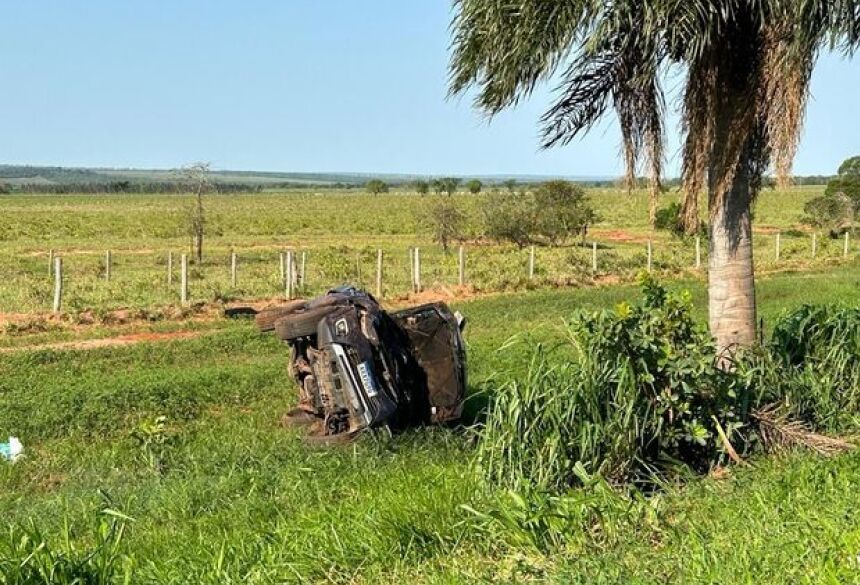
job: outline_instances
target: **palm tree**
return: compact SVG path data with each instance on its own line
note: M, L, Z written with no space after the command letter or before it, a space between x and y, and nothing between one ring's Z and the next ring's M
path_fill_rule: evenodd
M860 44L860 0L459 0L455 0L450 81L451 95L476 87L475 107L491 116L527 97L540 82L560 75L557 98L541 118L543 147L563 145L614 109L620 124L628 181L632 181L639 163L647 165L653 195L659 191L663 157L665 101L661 80L669 66L681 66L686 73L686 86L680 105L684 132L682 221L688 231L697 228L699 191L706 187L710 223L709 262L709 306L711 330L722 350L754 342L756 323L750 210L765 171L772 166L782 183L788 180L802 122L812 69L822 47L851 54Z

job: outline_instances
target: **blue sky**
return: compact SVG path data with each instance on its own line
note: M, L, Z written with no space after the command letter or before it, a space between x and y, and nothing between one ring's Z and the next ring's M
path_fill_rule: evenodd
M620 173L617 131L611 119L568 147L547 151L538 150L536 121L551 96L549 88L541 88L530 101L488 123L472 109L469 99L445 100L450 3L440 0L385 0L197 1L89 0L85 2L4 2L0 55L0 163L167 168L202 159L221 169L448 174L551 174L606 177ZM798 174L832 173L843 158L860 153L860 55L853 62L825 54L816 69L806 128L794 169ZM669 174L677 173L678 128L674 121L669 128Z

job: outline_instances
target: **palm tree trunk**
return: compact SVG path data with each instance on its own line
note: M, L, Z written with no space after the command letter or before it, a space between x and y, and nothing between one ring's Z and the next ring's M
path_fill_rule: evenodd
M720 354L724 356L739 346L748 346L754 343L756 336L756 311L751 222L751 203L752 197L749 178L745 170L741 169L736 174L729 192L722 198L711 198L716 201L723 200L712 213L709 247L709 324Z

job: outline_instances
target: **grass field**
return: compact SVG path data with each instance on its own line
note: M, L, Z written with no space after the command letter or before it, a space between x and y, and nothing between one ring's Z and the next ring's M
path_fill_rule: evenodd
M209 196L204 264L191 268L191 297L195 302L274 297L285 293L279 274L279 252L290 248L307 254L306 278L301 291L306 294L319 293L335 282L349 281L368 287L374 286L377 248L385 250L383 295L387 298L403 297L410 289L409 247L420 246L422 258L422 284L429 289L453 288L457 282L457 256L431 243L415 217L428 198L406 193L375 195L335 191L322 193L279 193ZM0 220L0 313L21 313L51 310L52 281L48 273L48 249L64 257L65 290L63 308L70 312L126 307L149 307L178 303L178 254L190 251L186 227L187 197L171 195L72 195L64 196L3 196ZM646 265L646 241L653 238L654 270L666 276L696 276L694 242L682 241L663 233L650 234L646 222L647 196L643 193L628 194L613 189L592 189L591 199L602 220L592 230L586 247L537 248L535 278L528 280L528 251L481 240L481 196L456 196L467 217L466 278L470 292L505 291L629 281ZM807 268L841 261L843 242L819 237L816 258L812 258L810 233L798 228L804 202L821 192L820 186L779 191L764 190L756 206L755 262L761 271ZM233 287L229 278L230 250L239 253L238 285ZM112 281L104 281L104 253L109 248L113 253ZM167 286L167 252L174 251L174 285ZM591 240L599 243L597 275L591 275ZM782 233L781 260L776 263L774 249L776 230ZM677 194L668 193L660 205L667 205ZM707 263L707 246L703 244L703 263Z
M22 529L32 525L59 551L77 549L81 558L98 543L97 513L109 493L112 508L133 517L113 552L123 558L116 572L141 583L271 583L297 581L350 583L411 582L552 581L568 583L662 583L666 582L801 583L848 582L856 579L860 537L854 494L860 486L860 455L851 454L827 460L804 454L757 460L721 479L703 478L650 498L647 515L605 524L605 530L575 532L562 550L550 557L509 543L461 506L481 509L499 495L484 489L468 466L473 444L469 430L422 429L388 440L367 437L350 447L314 450L278 421L295 396L286 374L287 352L272 336L260 336L248 322L219 321L206 325L206 335L197 339L80 351L23 350L0 355L0 435L15 432L29 448L28 457L15 465L0 465L0 514L9 526L0 539L0 562L22 539ZM525 368L523 352L505 343L515 331L520 339L551 344L563 336L562 323L580 308L610 306L636 295L635 286L608 287L506 294L456 304L471 319L468 338L472 395L488 389ZM759 280L758 300L767 323L784 310L808 301L860 302L860 264L854 261L825 271L773 275ZM671 285L691 289L699 317L704 315L704 285L695 279ZM165 433L154 433L143 425L161 415L169 417Z

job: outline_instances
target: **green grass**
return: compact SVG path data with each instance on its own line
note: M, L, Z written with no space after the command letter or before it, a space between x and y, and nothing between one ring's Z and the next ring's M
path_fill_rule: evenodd
M305 294L319 293L334 283L347 281L368 287L374 287L377 249L384 249L384 297L404 296L410 288L409 247L422 247L422 282L427 289L451 287L457 283L457 259L454 253L445 254L416 223L416 213L429 199L411 193L368 194L335 191L316 194L299 192L240 195L214 195L207 198L207 231L204 263L191 269L191 297L197 301L273 297L285 293L279 274L279 253L288 248L307 253ZM178 303L178 254L189 251L186 221L189 198L175 195L39 195L33 196L3 196L4 213L0 219L0 312L45 311L51 309L52 281L48 274L48 250L64 256L65 288L64 309L71 312L122 307L147 307ZM695 274L694 245L660 232L650 237L647 226L647 196L641 191L630 196L616 189L591 189L591 200L602 220L587 239L599 242L597 281L629 281L646 265L646 239L654 237L654 271L670 277ZM458 195L457 200L467 216L467 283L477 291L512 291L593 284L590 247L537 248L535 280L527 279L528 251L480 241L482 196ZM763 191L756 206L755 259L760 272L826 266L841 262L842 242L820 237L817 257L812 260L810 234L796 230L804 202L822 192L819 187ZM239 256L239 279L236 287L230 283L229 254L234 248ZM105 249L113 251L112 282L103 280ZM174 285L167 285L167 252L175 252ZM778 264L774 258L774 229L782 230L782 254ZM678 198L676 193L668 193L661 207ZM703 245L703 263L707 262L707 245Z
M64 547L64 534L81 547L93 544L101 489L110 494L116 508L133 517L119 549L136 583L269 583L300 580L342 582L473 582L477 580L585 582L837 582L853 579L860 535L854 496L859 486L860 455L852 454L828 461L800 454L785 459L759 460L725 480L700 479L651 500L654 511L644 524L622 525L610 534L579 535L550 559L509 545L480 530L462 504L483 510L495 496L484 491L467 464L474 450L469 432L426 428L387 441L368 438L346 448L318 449L305 445L297 433L277 423L296 395L287 377L285 348L271 336L259 336L248 322L221 322L208 336L190 340L85 351L24 351L0 355L0 435L17 434L28 449L28 457L15 465L0 465L0 516L11 526L38 525L56 549ZM548 343L563 336L562 322L580 307L608 307L637 295L635 287L605 287L502 295L457 304L470 319L468 338L471 386L476 388L523 373L524 356L498 348L514 333ZM860 265L854 262L822 272L760 278L757 298L768 323L783 310L811 300L860 303ZM168 415L167 447L146 453L131 435L158 415ZM671 284L692 289L697 315L704 315L704 285L695 280ZM146 455L157 455L162 472L153 470Z

